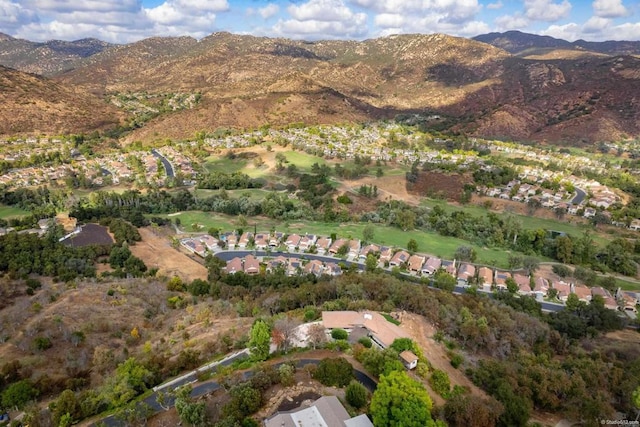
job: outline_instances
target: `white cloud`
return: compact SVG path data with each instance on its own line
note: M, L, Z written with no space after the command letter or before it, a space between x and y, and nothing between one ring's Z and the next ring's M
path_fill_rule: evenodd
M498 0L498 1L494 3L490 3L486 5L486 8L490 10L497 10L502 8L503 6L503 5L502 1Z
M277 35L295 38L311 39L360 38L367 34L367 15L363 13L355 13L340 0L311 0L301 4L293 4L286 8L292 19L280 20L274 25L273 30Z
M548 35L570 41L575 41L581 39L592 41L621 40L640 40L640 23L625 23L618 25L612 25L612 21L597 17L593 17L583 24L571 23L563 25L552 25L540 33L543 35Z
M375 16L374 21L375 25L379 27L387 29L394 28L398 29L402 28L405 22L405 18L403 15L397 14L386 13L382 13Z
M10 0L0 0L0 32L12 32L24 25L39 21L37 15L31 10L25 8L20 4Z
M565 18L569 15L572 7L568 0L564 0L560 3L554 3L553 0L525 0L525 14L529 19L541 21L552 22Z
M597 17L606 18L613 18L625 16L629 13L628 12L621 0L594 0L592 4L594 13Z
M495 18L494 22L500 31L515 30L517 29L520 30L529 26L529 20L525 17L519 14L514 15L505 15Z
M274 3L270 3L266 6L258 9L258 12L263 19L268 19L271 17L276 15L279 11L279 6Z
M611 21L609 19L593 16L582 26L582 33L592 34L596 33L596 34L604 32L611 25Z
M41 13L44 11L49 12L53 12L56 14L62 14L76 11L95 12L126 11L132 12L140 10L142 5L140 0L112 0L108 1L100 0L25 0L24 3L34 8Z

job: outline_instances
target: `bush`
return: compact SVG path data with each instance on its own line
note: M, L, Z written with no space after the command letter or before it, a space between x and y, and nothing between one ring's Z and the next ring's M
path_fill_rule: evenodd
M43 351L48 349L52 347L52 343L50 339L46 337L36 337L34 340L34 346L36 350Z
M332 386L344 387L348 385L350 381L354 378L352 365L345 358L331 358L327 359L324 359L319 363L317 368L313 375L314 379L319 380L323 385Z
M372 346L372 340L368 337L361 337L358 341L358 343L362 344L365 348L371 348Z
M352 201L347 194L343 194L339 196L336 199L338 203L345 204L352 204Z
M345 396L347 403L357 409L364 407L367 403L368 393L367 389L359 382L354 380L350 382L345 391Z
M450 385L450 380L448 376L444 371L436 369L433 372L429 382L433 390L438 394L444 398L448 398L450 395L451 386Z
M348 338L348 334L346 330L338 328L331 330L331 337L335 340L347 340Z
M453 367L457 369L463 362L464 360L463 356L458 353L453 353L452 355L451 353L450 363Z
M570 276L573 272L572 271L568 266L561 264L556 264L552 266L552 268L553 272L562 278Z

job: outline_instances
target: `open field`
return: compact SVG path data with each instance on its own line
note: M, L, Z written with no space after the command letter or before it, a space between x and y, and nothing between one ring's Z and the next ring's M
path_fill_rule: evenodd
M225 190L228 196L233 199L241 197L246 196L252 200L263 200L272 191L261 189L241 189L237 190ZM205 198L213 196L220 194L221 190L197 189L193 193L199 198Z
M373 242L405 249L410 239L415 239L418 243L418 251L427 254L452 259L457 248L464 245L473 247L478 254L477 262L507 268L509 252L502 249L488 248L475 245L461 239L441 236L437 234L423 231L403 231L393 227L376 224ZM265 231L273 228L286 233L307 233L328 236L334 233L341 237L362 239L362 233L366 223L325 223L312 221L284 222L261 217L259 218L249 218L245 230L253 230L254 224L259 231ZM198 224L201 231L213 227L228 230L239 228L235 217L197 211L189 211L173 215L169 218L179 218L185 231L191 231L193 224Z
M169 277L176 275L182 278L183 281L190 282L196 279L201 279L206 280L207 276L207 270L203 265L192 259L186 254L172 247L169 237L156 234L151 228L146 227L138 229L143 240L130 247L132 254L142 259L149 268L158 268L158 274Z
M29 214L29 212L16 207L10 206L0 205L0 219L5 219L5 220L9 219L14 218L25 216Z
M286 151L282 153L286 158L289 164L295 164L297 168L306 171L310 171L313 164L318 162L318 166L329 163L324 158L297 151Z

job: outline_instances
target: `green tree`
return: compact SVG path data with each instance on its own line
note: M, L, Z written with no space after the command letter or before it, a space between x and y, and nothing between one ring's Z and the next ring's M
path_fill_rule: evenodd
M21 380L10 385L2 392L1 399L3 407L8 408L16 408L21 409L30 401L34 399L38 394L38 392L29 380Z
M347 340L348 338L348 332L345 330L340 328L336 328L331 331L331 337L336 340Z
M435 286L441 289L449 291L454 291L456 283L456 278L449 273L443 270L438 270L434 276L434 280Z
M509 293L514 294L519 290L519 288L516 282L512 277L508 277L505 282L505 284Z
M462 262L475 262L477 255L476 250L469 246L460 246L455 250L454 258Z
M412 238L412 239L409 240L407 244L407 248L409 252L417 252L418 250L418 244L416 240Z
M66 415L70 422L78 422L82 417L82 410L74 392L68 389L63 391L52 405L51 405L53 421L55 425L61 425L63 417Z
M328 358L321 361L313 375L314 379L319 381L323 384L329 386L346 387L353 378L353 367L345 358Z
M382 376L376 390L373 395L370 407L370 413L373 419L373 424L377 427L389 427L393 426L412 427L427 427L436 425L431 416L432 402L427 392L422 384L411 378L403 371L394 371Z
M365 270L371 272L376 270L378 265L378 258L374 255L370 253L369 253L366 258L365 263Z
M257 320L253 325L250 332L249 348L252 360L257 361L263 361L267 359L269 355L271 333L269 325L262 320Z
M450 380L446 372L438 369L435 369L430 377L429 382L434 391L444 398L449 398L451 389Z
M540 262L537 258L529 256L527 256L523 258L523 263L522 261L523 268L527 271L528 275L532 275L539 267Z
M194 402L191 396L192 389L191 385L186 385L177 389L175 393L176 397L175 402L175 408L182 422L190 425L197 426L204 425L206 420L205 406L204 402Z
M347 387L345 391L345 397L347 402L352 406L357 409L364 407L367 403L368 396L368 392L366 388L358 381L352 380Z
M367 224L364 228L362 234L363 232L363 240L367 242L369 242L373 241L375 232L375 227L371 224Z

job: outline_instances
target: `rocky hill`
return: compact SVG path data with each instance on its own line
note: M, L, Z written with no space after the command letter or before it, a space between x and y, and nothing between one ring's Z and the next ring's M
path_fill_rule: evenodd
M65 86L42 77L21 72L0 66L0 131L0 135L9 135L68 134L80 132L86 132L113 127L121 121L122 113L107 104L100 99L81 91L75 91Z
M40 43L19 39L0 33L0 65L26 72L49 76L73 68L78 60L94 55L115 45L95 39L83 39L69 42L56 40Z
M294 122L333 123L391 118L403 113L430 115L438 114L445 118L439 126L472 136L495 137L555 142L584 143L640 135L640 116L636 94L640 92L639 58L631 56L613 56L601 53L579 54L570 58L545 54L517 57L503 49L478 41L439 34L390 36L366 41L329 41L309 42L215 33L199 41L190 37L146 39L133 44L113 46L79 60L70 70L58 74L53 78L58 84L105 99L121 94L141 93L168 96L177 93L197 93L200 101L195 107L158 114L130 135L130 139L149 139L161 137L186 138L201 130L210 130L220 127L253 127L267 123L276 125ZM543 38L548 45L536 47L567 52L584 52L565 44L554 45L554 39ZM514 50L529 47L522 41L505 47Z
M625 55L640 55L640 41L618 41L590 42L583 40L579 40L572 42L548 36L543 36L525 33L518 31L509 31L501 33L497 32L479 35L472 39L490 44L517 55L526 55L532 51L536 51L541 49L568 50L596 53L614 56Z

